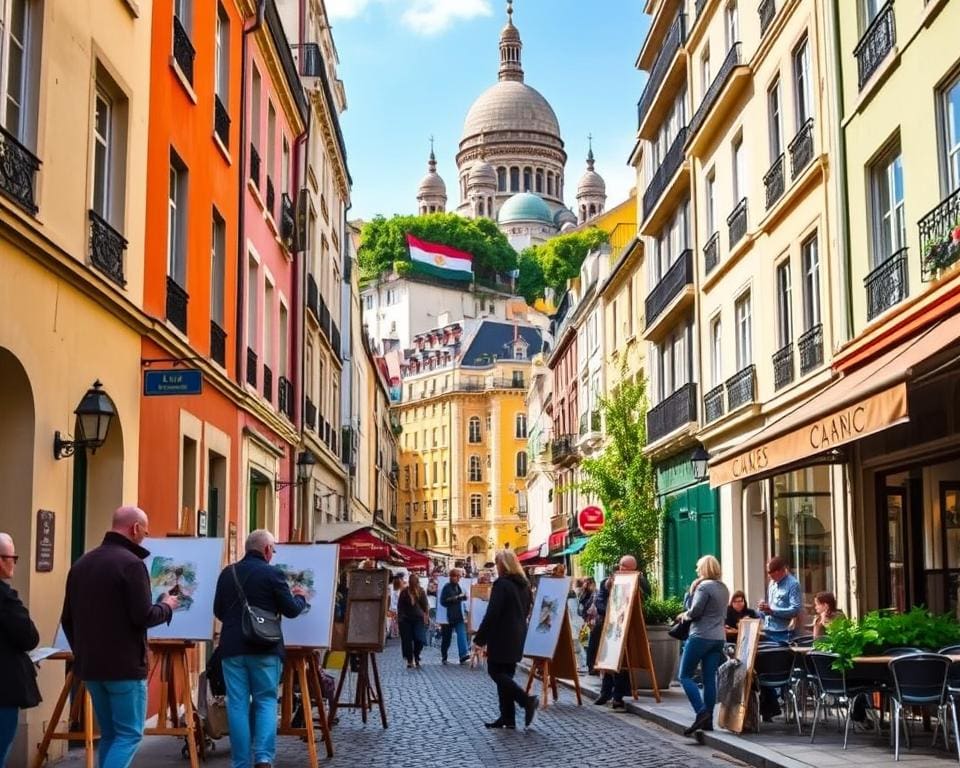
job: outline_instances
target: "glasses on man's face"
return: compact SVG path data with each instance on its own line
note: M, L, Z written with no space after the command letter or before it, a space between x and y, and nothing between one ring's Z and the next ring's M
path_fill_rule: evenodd
M0 559L7 560L11 560L15 565L19 559L19 555L0 555Z

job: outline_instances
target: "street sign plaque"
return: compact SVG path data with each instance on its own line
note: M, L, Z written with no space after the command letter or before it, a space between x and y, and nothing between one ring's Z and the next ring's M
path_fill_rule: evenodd
M203 383L202 370L193 368L176 368L172 369L150 370L144 372L144 396L198 395L202 393Z
M578 513L577 521L581 532L588 535L597 532L603 526L605 518L603 509L598 506L591 505L584 508Z

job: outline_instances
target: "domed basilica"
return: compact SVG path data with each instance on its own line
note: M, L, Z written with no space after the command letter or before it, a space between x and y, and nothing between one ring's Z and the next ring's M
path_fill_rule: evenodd
M583 223L603 211L606 197L604 180L595 172L592 148L588 152L586 170L577 188L577 214L564 204L565 181L564 170L567 157L556 114L547 100L536 90L525 83L521 59L522 43L518 29L513 23L512 0L507 1L507 21L499 40L500 61L498 81L477 98L467 113L457 155L459 203L455 212L470 218L485 217L495 220L514 248L518 251ZM417 196L419 215L445 211L447 203L446 185L436 170L436 159L431 145L427 174L420 183Z

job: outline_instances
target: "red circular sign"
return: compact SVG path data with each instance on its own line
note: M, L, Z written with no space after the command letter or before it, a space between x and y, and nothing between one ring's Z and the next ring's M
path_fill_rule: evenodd
M605 518L602 508L595 506L587 506L580 511L578 515L578 525L581 532L587 534L595 533L603 526Z

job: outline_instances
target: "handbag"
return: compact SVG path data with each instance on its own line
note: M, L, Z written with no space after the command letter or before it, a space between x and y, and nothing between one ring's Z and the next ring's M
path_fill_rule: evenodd
M684 641L688 639L690 630L691 621L687 619L676 621L668 628L667 633L673 638L680 641Z
M241 630L244 640L249 644L262 647L272 646L282 641L281 619L280 614L249 605L236 573L235 566L231 566L231 570L243 607L241 618Z

